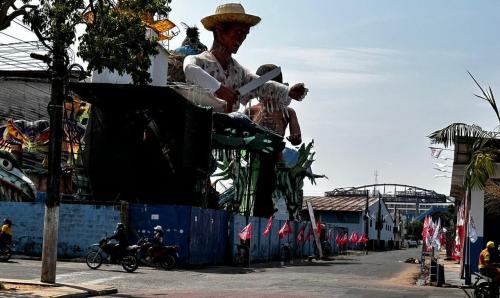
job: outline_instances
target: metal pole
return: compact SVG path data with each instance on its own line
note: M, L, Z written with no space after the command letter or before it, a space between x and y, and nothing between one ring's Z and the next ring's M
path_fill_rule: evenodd
M369 198L369 190L366 190L366 195L365 214L365 235L368 240L369 238ZM368 254L368 246L367 242L364 243L365 249L365 253Z
M469 286L472 282L471 281L470 254L470 249L469 232L468 225L469 227L470 213L471 195L471 191L469 187L467 190L465 201L465 222L464 224L465 228L464 243L464 247L465 251L463 255L464 265L464 274L465 284Z
M48 108L50 119L50 127L48 161L47 197L45 210L43 236L42 259L41 281L48 283L55 283L57 255L58 230L59 218L61 159L62 133L63 104L64 96L64 82L66 75L65 58L65 45L62 36L62 26L64 23L64 16L59 13L55 18L56 33L53 44L52 60L53 58L52 73L51 98ZM53 5L64 5L64 0L56 0Z
M377 249L380 249L380 243L382 224L383 226L381 215L381 195L379 192L378 201L378 205L377 224Z

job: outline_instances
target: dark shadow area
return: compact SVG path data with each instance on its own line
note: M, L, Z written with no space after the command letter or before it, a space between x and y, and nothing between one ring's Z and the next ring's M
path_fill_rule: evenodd
M259 263L251 264L249 268L247 265L236 267L238 266L225 266L217 267L219 266L193 267L186 267L178 271L186 271L203 273L224 274L241 274L252 273L261 271L265 271L267 269L281 268L304 267L330 267L338 265L362 265L362 262L347 262L354 259L350 259L346 260L343 259L338 261L334 260L318 262L311 262L305 261L301 262L295 259L292 265L288 261L282 266L280 262L264 263Z

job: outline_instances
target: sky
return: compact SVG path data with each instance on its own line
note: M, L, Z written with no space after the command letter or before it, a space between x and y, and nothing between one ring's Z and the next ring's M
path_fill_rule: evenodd
M475 98L473 94L480 92L468 75L467 69L485 86L500 90L500 39L498 33L500 26L500 1L445 1L423 0L419 1L359 0L348 1L326 0L299 1L293 0L254 1L240 1L247 13L261 16L262 22L253 28L235 57L241 64L254 71L263 63L273 63L282 66L284 80L291 83L304 82L310 91L304 101L291 103L298 115L304 141L314 140L316 154L313 169L315 173L327 175L329 179L319 179L316 186L305 181L304 195L319 195L338 187L360 186L374 183L376 170L378 183L408 184L449 194L451 179L434 177L443 173L435 170L433 162L452 163L431 158L427 135L454 122L474 123L490 130L497 126L496 117L487 103ZM181 22L200 27L201 41L209 47L212 43L212 34L204 29L199 20L213 13L221 1L195 0L188 1L172 0L170 19L182 29ZM183 31L169 43L171 48L179 46L185 36ZM445 151L441 156L452 157L452 151Z
M316 186L305 181L304 195L320 195L335 188L366 185L375 183L375 170L378 174L377 182L413 185L449 195L450 179L434 177L443 173L435 170L433 162L447 163L431 157L427 135L454 122L474 123L491 130L498 125L495 115L486 103L475 98L473 94L480 92L467 73L467 69L485 86L491 86L493 90L500 90L500 41L498 33L500 26L500 1L436 0L407 1L385 0L354 0L348 1L326 0L299 1L293 0L251 0L242 3L248 13L260 16L263 21L253 28L235 57L244 66L254 71L263 63L273 63L282 67L284 81L291 83L303 82L310 91L303 102L292 102L292 107L297 111L304 141L314 140L316 155L312 170L318 174L325 174L329 179L319 179ZM170 19L182 29L181 21L200 28L202 42L210 48L212 36L198 21L213 12L222 1L200 0L172 0ZM183 31L169 43L172 50L178 47L185 36ZM448 150L442 156L453 157Z

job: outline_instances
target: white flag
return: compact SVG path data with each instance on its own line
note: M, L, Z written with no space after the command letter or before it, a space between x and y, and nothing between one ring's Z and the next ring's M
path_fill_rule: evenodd
M442 153L443 149L437 148L431 148L431 153L432 157L437 158L439 158L440 154Z
M453 158L443 157L438 157L438 159L445 160L453 160Z
M440 240L439 237L441 230L441 222L440 218L439 218L437 223L434 228L434 232L432 236L432 246L438 250L440 250L441 246Z
M441 172L450 173L452 172L446 169L440 168L433 168L436 170L440 171Z
M443 163L433 162L433 164L437 166L439 168L451 167L452 166Z
M471 242L474 243L477 241L478 237L474 221L472 215L470 216L469 227L469 237Z
M452 178L450 176L443 174L439 175L434 175L435 178L441 178L439 177L446 178Z

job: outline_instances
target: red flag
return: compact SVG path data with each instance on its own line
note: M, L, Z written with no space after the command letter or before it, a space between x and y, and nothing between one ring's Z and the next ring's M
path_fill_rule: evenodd
M335 242L337 246L340 246L341 244L342 238L340 237L343 237L339 234L338 233L335 239Z
M252 235L252 225L250 222L248 225L243 228L239 234L240 239L243 240L251 239Z
M341 245L345 245L346 244L348 240L348 236L347 233L345 233L342 238L341 241Z
M352 232L350 239L349 239L351 243L357 243L359 239L359 237L357 233L358 232Z
M301 226L301 227L298 232L296 239L297 243L300 244L304 242L304 232L305 226Z
M282 239L291 232L291 227L288 221L289 220L287 220L284 225L279 231L279 238Z
M310 227L309 228L307 234L305 238L305 241L310 241L311 235L312 226Z
M425 217L423 224L422 235L423 242L425 242L426 239L428 234L429 234L429 217Z
M268 220L266 227L263 233L263 236L267 236L270 233L272 225L273 216L271 216Z
M364 243L368 242L368 240L365 234L364 232L358 240L358 243Z

